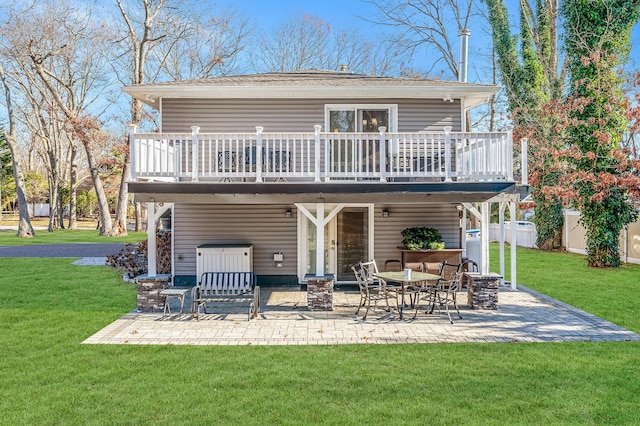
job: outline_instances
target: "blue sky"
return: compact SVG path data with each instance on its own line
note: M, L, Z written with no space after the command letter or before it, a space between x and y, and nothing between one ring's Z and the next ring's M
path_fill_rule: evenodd
M365 34L369 31L386 31L386 28L377 28L359 18L361 16L375 16L378 10L366 0L218 0L216 4L221 5L232 5L244 13L260 27L265 30L292 17L296 17L305 14L318 16L335 27L343 30L355 27L360 28ZM471 28L472 32L469 43L470 55L470 64L469 77L470 81L477 80L478 76L474 74L473 66L474 56L477 62L482 52L489 52L490 48L488 26L484 25L479 28ZM633 50L630 59L630 69L640 69L640 25L636 25L632 37ZM507 4L511 13L516 17L518 0L507 0ZM420 68L421 61L427 61L427 58L414 58L413 67ZM512 23L517 21L512 18ZM429 65L425 64L425 68Z
M272 23L279 23L292 16L298 16L303 14L316 15L336 26L343 27L349 24L357 24L357 26L365 26L362 22L354 18L360 11L375 11L372 5L356 0L308 0L219 0L217 4L231 4L245 13L259 24L264 24L268 27Z
M374 19L379 13L377 8L366 0L225 0L218 0L216 4L222 6L231 5L243 13L257 25L258 29L267 31L272 27L282 23L291 18L300 17L304 15L314 15L329 23L331 27L340 30L359 29L363 35L374 33L378 34L390 31L389 27L379 26L367 22L362 18L369 18ZM423 71L429 70L434 53L429 54L426 48L424 48L410 60L404 61L405 67ZM489 33L472 29L472 38L470 42L470 56L473 56L481 45L488 46L488 44L481 41L481 37L488 37ZM469 81L479 81L484 78L479 76L470 69L469 74ZM432 71L437 76L444 66ZM453 48L457 53L457 34L454 40L456 44ZM444 69L445 75L451 78L448 70Z

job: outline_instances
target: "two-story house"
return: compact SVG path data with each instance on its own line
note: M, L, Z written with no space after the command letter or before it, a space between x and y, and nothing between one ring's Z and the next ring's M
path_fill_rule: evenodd
M489 200L509 204L515 218L515 186L511 132L476 133L465 128L465 111L484 103L498 90L497 86L461 82L379 77L340 72L308 70L126 86L125 92L159 111L161 123L159 133L138 133L134 126L130 138L132 177L129 188L137 201L149 203L149 220L152 224L165 209L172 206L173 276L176 284L194 283L199 262L198 246L252 245L251 266L261 285L303 283L306 275L335 274L337 281L354 281L350 266L359 261L375 258L381 266L388 259L400 259L401 231L407 227L424 226L438 228L448 249L464 248L464 218L470 213L478 217L482 226L482 269L487 271ZM156 273L150 260L150 274ZM155 240L150 234L150 246Z

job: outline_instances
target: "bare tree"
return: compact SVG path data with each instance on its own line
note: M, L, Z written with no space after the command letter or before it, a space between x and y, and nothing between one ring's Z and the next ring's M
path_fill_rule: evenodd
M230 9L215 17L211 10L202 7L192 8L186 1L154 0L115 0L119 10L117 33L124 36L116 39L117 65L114 69L121 83L126 85L153 82L161 78L179 79L208 77L219 74L224 74L233 70L235 57L245 47L247 38L252 30L246 20ZM125 230L122 218L125 212L128 195L126 182L130 176L129 154L127 144L123 143L121 150L123 157L122 179L119 196L114 229L121 233ZM132 98L130 112L130 123L139 125L143 118L142 102ZM136 202L136 231L142 230L140 208Z
M79 12L75 6L62 2L54 5L35 2L31 4L15 4L4 7L8 17L6 25L2 29L2 54L12 69L11 80L22 96L23 112L23 124L34 140L41 141L45 154L42 159L48 166L51 212L49 230L62 223L62 208L60 193L62 177L70 175L67 166L76 142L80 141L84 145L100 207L101 233L106 234L111 228L111 218L107 201L97 168L103 147L100 142L105 139L96 116L102 112L95 106L105 103L99 100L103 90L111 83L104 77L104 48L100 47L105 39L103 25L94 25L91 4Z
M99 174L97 154L94 150L94 146L104 139L99 122L88 110L105 86L103 73L104 65L104 57L99 47L104 41L102 28L93 24L90 7L80 11L64 3L56 5L55 13L51 11L51 5L41 7L37 5L30 9L28 14L15 14L10 21L12 25L11 31L5 32L5 37L15 60L28 65L34 74L37 88L50 103L48 114L84 146L89 168L98 200L100 212L100 235L107 235L112 227L110 212L103 184Z
M49 186L49 202L50 206L48 231L50 231L62 224L60 204L60 171L62 163L57 160L61 157L62 150L55 133L50 130L54 123L54 119L51 114L51 103L43 89L35 75L31 66L26 57L11 44L14 38L5 37L6 42L3 47L2 52L10 68L4 71L8 84L13 85L17 101L13 105L16 128L22 129L31 136L30 140L34 142L32 149L46 167Z
M160 40L158 47L151 52L150 62L148 67L149 77L153 81L166 78L174 80L179 80L203 78L232 74L238 71L238 56L247 46L254 29L247 19L234 9L230 8L222 10L218 13L205 6L197 8L184 8L179 12L175 9L171 9L170 21L171 28L166 28L167 37Z
M287 71L314 68L323 68L325 56L329 47L330 25L316 16L304 15L300 18L291 18L282 24L272 29L269 37L262 38L258 45L258 51L262 54L256 56L264 68L268 71Z
M420 49L426 48L428 52L433 53L431 67L426 73L431 74L441 74L435 71L440 63L444 63L443 73L449 72L455 79L459 78L457 46L458 35L461 30L469 28L469 23L473 13L473 0L370 0L368 1L379 10L379 16L374 19L365 18L369 22L388 27L394 30L389 36L389 40L398 46L401 53L412 56Z
M3 137L8 145L11 156L19 210L18 237L33 237L35 233L30 221L27 202L24 176L20 165L17 160L18 156L18 150L16 141L14 112L12 104L10 87L6 79L4 68L0 65L0 78L3 84L5 95L9 125L9 132L3 129Z
M274 72L310 69L346 70L373 75L383 75L389 72L396 63L396 48L382 41L364 37L358 30L336 30L327 22L316 16L303 15L298 17L292 17L271 29L268 35L260 38L252 55L255 59L253 65L256 70Z

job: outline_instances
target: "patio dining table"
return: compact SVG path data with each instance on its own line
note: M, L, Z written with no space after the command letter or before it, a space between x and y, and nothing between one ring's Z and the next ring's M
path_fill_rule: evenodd
M388 281L401 283L401 287L400 291L401 295L401 303L399 306L399 316L401 320L403 317L403 309L405 305L405 295L411 286L420 284L421 287L427 283L431 282L436 283L443 278L439 275L415 271L412 271L408 277L404 271L401 272L380 272L372 274L376 277Z

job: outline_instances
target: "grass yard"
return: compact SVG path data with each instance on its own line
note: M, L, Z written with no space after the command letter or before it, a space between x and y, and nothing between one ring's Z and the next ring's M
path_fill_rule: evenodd
M80 342L136 306L135 286L121 282L117 272L106 267L71 266L69 259L0 259L0 419L2 424L85 424L92 425L149 424L284 425L317 424L496 424L637 424L640 414L640 343L630 342L602 343L544 343L391 345L206 347L84 345ZM633 315L640 307L638 293L640 266L626 266L618 270L596 271L585 268L582 256L519 250L519 281L638 332L640 321Z
M0 246L13 246L39 244L59 244L84 242L95 243L122 243L137 242L147 238L146 232L128 232L128 235L123 237L110 237L100 236L97 230L93 229L61 230L56 230L53 232L49 232L45 229L36 229L34 238L17 238L17 231L11 230L4 230L0 231Z
M640 265L632 264L623 264L620 268L602 269L587 267L584 256L571 253L552 253L517 247L517 282L545 294L634 331L640 333ZM490 244L491 271L499 271L499 253L497 244ZM509 248L505 252L505 279L510 280Z

